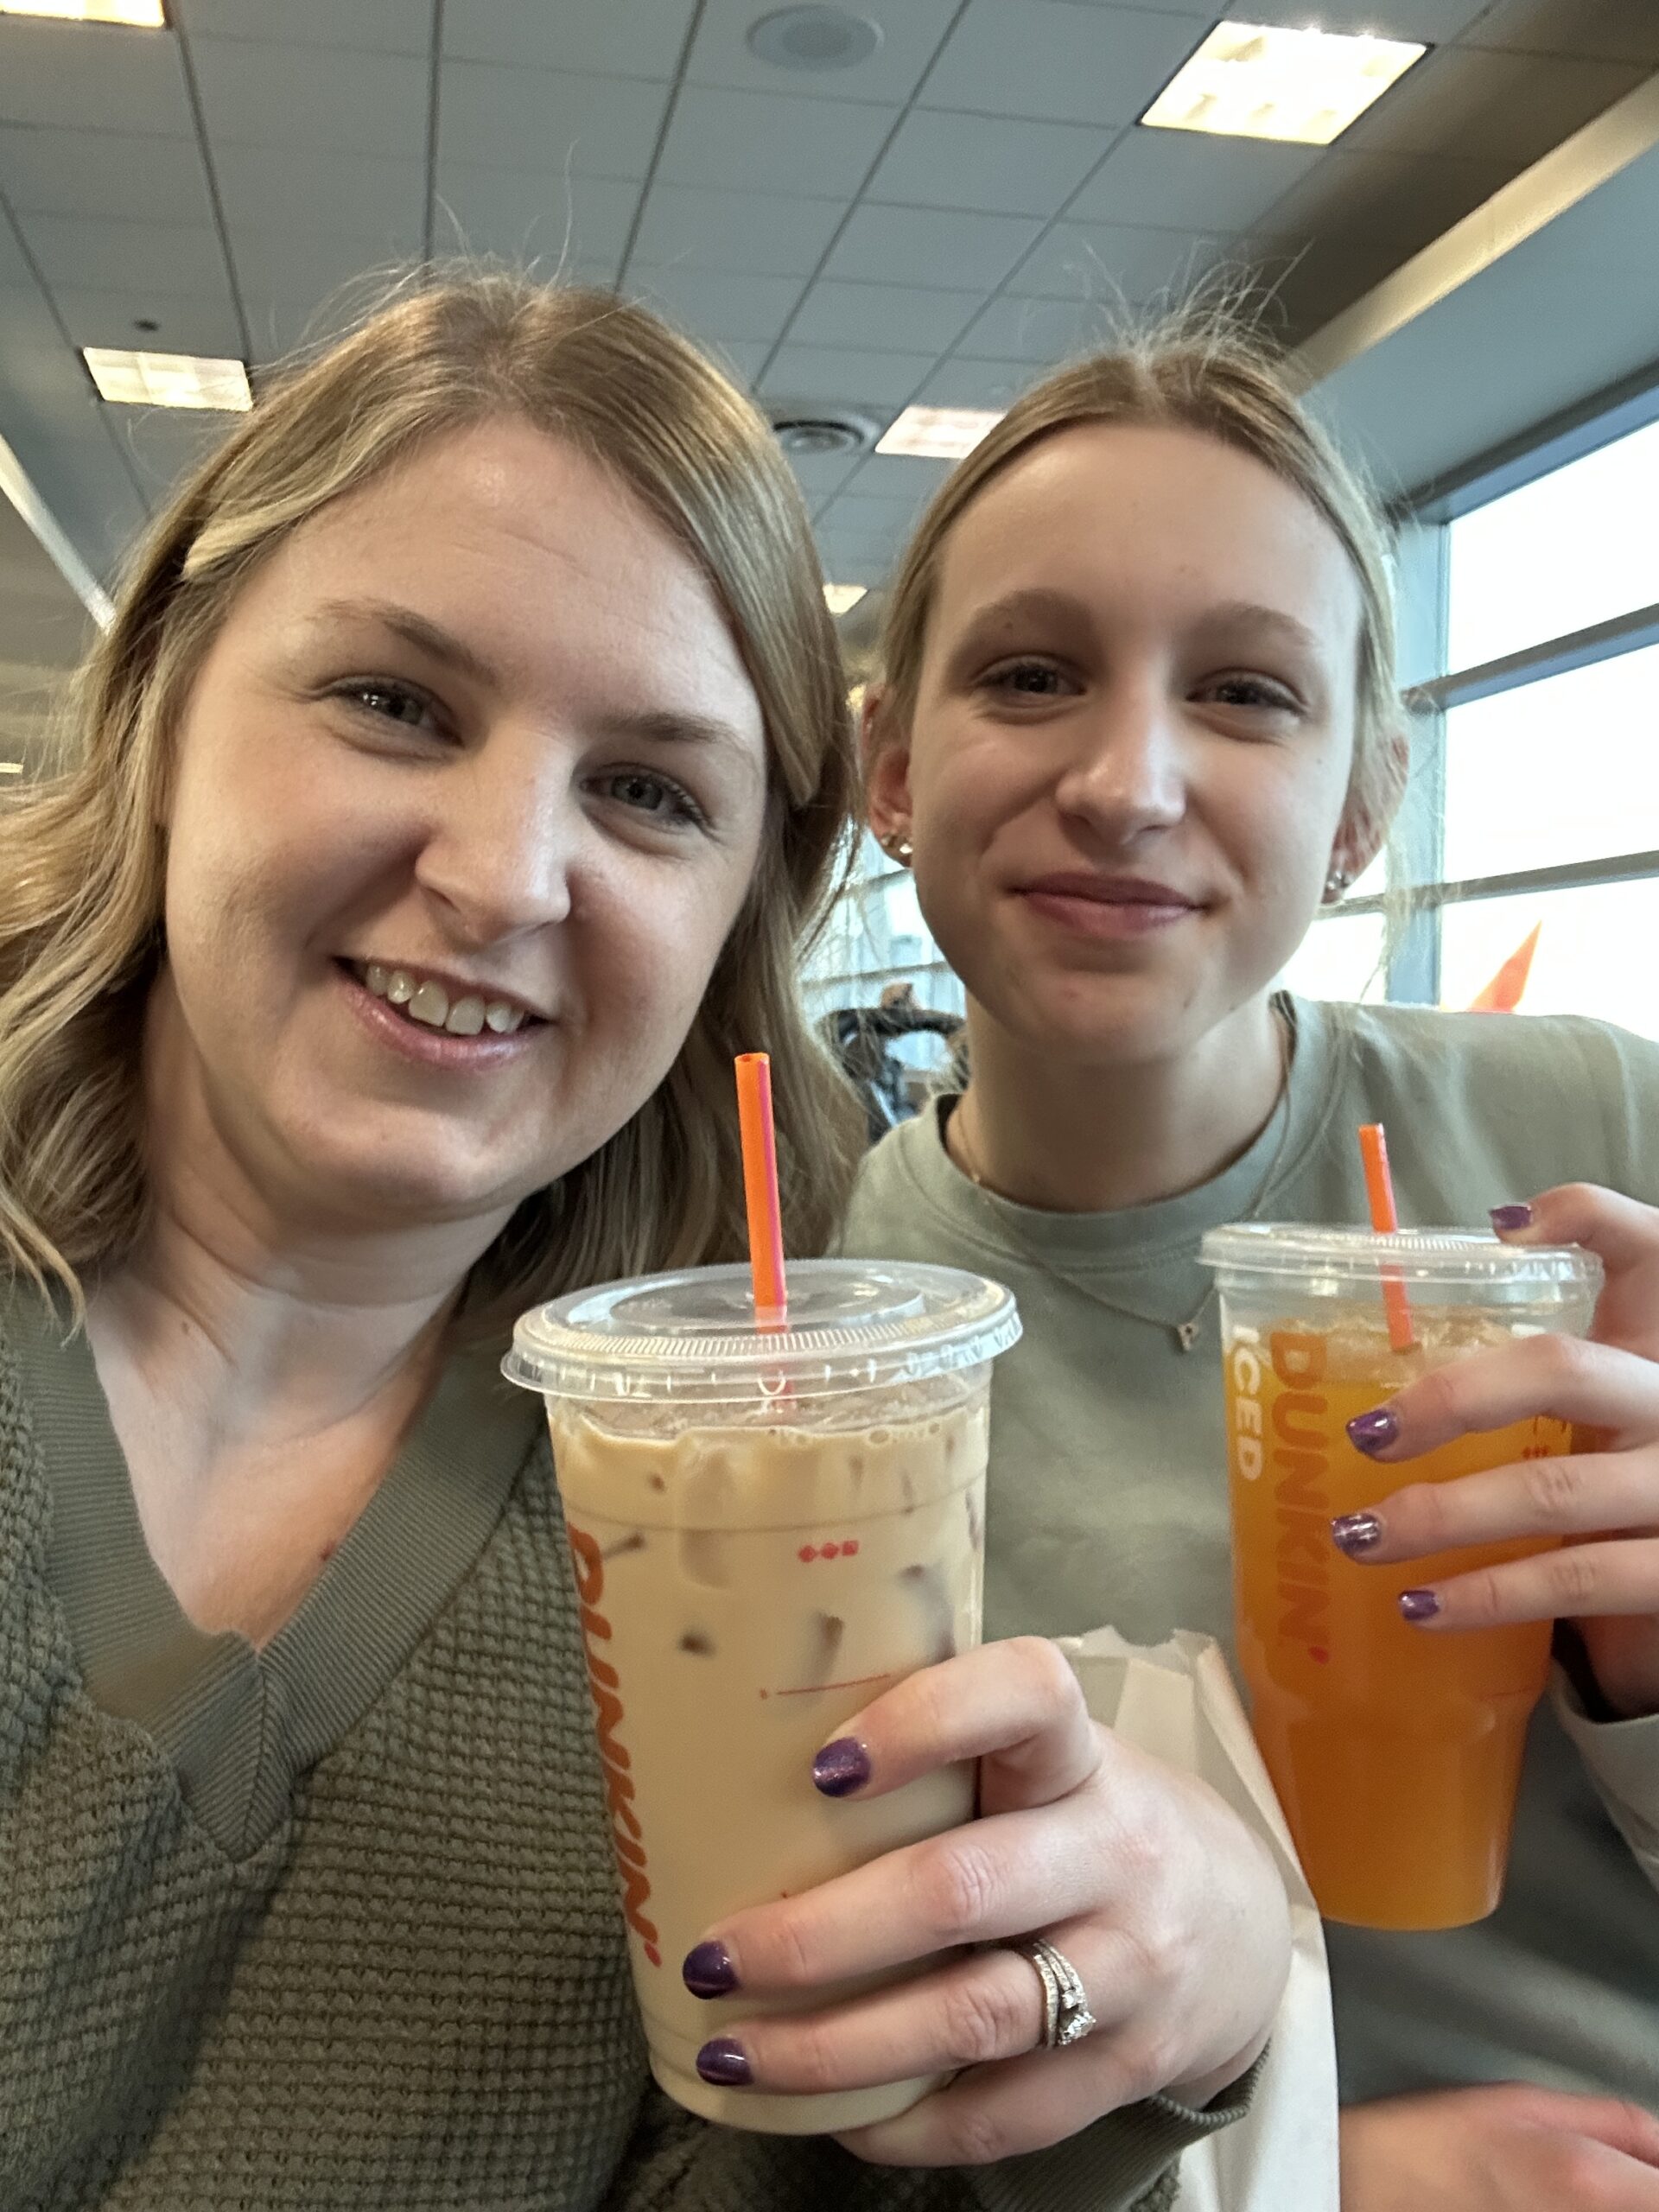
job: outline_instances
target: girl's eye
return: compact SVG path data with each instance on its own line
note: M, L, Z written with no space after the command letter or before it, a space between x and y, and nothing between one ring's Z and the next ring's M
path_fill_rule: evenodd
M1226 706L1261 710L1294 711L1298 703L1293 694L1283 685L1268 679L1241 675L1217 678L1203 688L1201 696Z
M657 772L623 769L601 777L596 785L602 795L664 826L702 823L705 819L702 809L683 787Z
M1033 659L1024 659L1007 664L991 671L984 681L992 691L1023 697L1046 698L1060 696L1064 683L1061 671L1049 663Z

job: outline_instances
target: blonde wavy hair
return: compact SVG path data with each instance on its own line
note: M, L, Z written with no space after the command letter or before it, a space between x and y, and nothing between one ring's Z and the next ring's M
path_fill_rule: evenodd
M876 748L908 727L913 711L944 545L956 523L988 486L1039 442L1075 426L1096 423L1185 428L1206 434L1254 457L1305 497L1332 528L1351 563L1362 601L1356 694L1355 749L1344 822L1357 841L1382 842L1403 794L1407 766L1406 725L1395 683L1395 627L1388 535L1377 501L1299 401L1280 357L1232 302L1210 303L1201 297L1123 338L1111 348L1066 365L1022 395L944 481L918 521L889 594L880 652L881 694L871 714L868 742Z
M685 1044L660 1089L598 1153L524 1205L474 1271L466 1299L469 1325L489 1328L534 1300L620 1274L741 1256L745 1230L731 1060L740 1050L768 1050L779 1119L785 1235L797 1251L822 1250L840 1216L856 1160L860 1121L849 1092L807 1027L798 997L798 963L837 888L856 783L839 654L801 493L765 420L715 367L648 312L592 289L543 287L513 273L466 271L446 276L373 313L357 330L277 380L220 448L190 475L136 554L109 626L76 678L67 714L64 773L0 801L0 1262L83 1306L80 1273L117 1262L142 1232L147 1202L140 1060L144 1004L163 956L164 799L175 737L194 678L237 594L271 550L308 519L445 435L493 417L515 417L573 445L626 485L711 582L762 708L769 757L768 817L755 876Z

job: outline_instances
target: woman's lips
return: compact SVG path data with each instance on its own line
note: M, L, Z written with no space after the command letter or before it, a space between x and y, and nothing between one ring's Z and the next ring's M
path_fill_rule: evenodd
M371 991L345 968L336 965L334 971L353 1014L376 1040L405 1060L424 1066L458 1071L481 1071L499 1068L523 1057L547 1024L539 1021L509 1034L498 1034L486 1030L474 1037L416 1026Z
M1054 875L1020 887L1016 894L1035 913L1074 934L1098 940L1118 940L1146 937L1172 926L1203 911L1198 904L1166 886L1142 879L1109 880Z

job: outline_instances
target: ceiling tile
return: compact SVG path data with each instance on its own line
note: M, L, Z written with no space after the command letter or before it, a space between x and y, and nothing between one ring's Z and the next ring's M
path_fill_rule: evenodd
M1214 17L1208 10L1190 15L1075 3L1075 0L971 0L921 95L925 105L1098 125L1130 124L1137 118L1206 33Z
M1453 147L1460 157L1507 162L1513 173L1531 163L1641 81L1646 73L1639 66L1492 52L1466 48L1444 48L1430 54L1354 124L1341 141L1344 149L1437 154Z
M193 138L194 125L176 40L165 33L105 25L94 27L8 17L0 18L0 119L57 129L111 130Z
M1322 0L1313 11L1301 0L1251 0L1248 21L1303 29L1312 21L1326 31L1363 33L1380 37L1433 44L1451 41L1477 20L1491 0Z
M1125 135L1066 212L1071 220L1238 232L1249 229L1278 199L1316 168L1325 149L1236 137L1221 137L1191 132L1136 129Z
M426 56L430 53L433 0L170 0L170 11L192 42L198 37L220 37Z
M321 149L408 158L423 157L428 128L429 72L425 62L414 57L229 39L197 39L191 46L209 139L214 148L236 143L278 147L291 154Z
M686 86L677 100L656 175L663 182L845 199L855 194L894 122L898 111L842 103Z
M919 108L906 118L868 188L871 199L919 206L1047 217L1055 213L1087 175L1110 142L1110 134L1084 125L1007 119Z
M227 283L223 252L216 232L208 226L102 221L88 217L32 214L18 217L19 226L48 283L86 289L115 288L211 298L220 296Z
M114 582L124 556L148 518L105 419L111 411L99 404L82 371L74 371L86 394L80 420L54 433L28 436L20 432L13 437L19 456L53 514L93 572L108 585Z
M694 0L557 0L557 4L503 4L503 0L445 0L442 37L446 57L558 71L634 77L666 81L674 77L694 9Z
M1465 44L1522 53L1573 54L1579 57L1632 61L1659 67L1659 15L1651 0L1495 0L1465 35Z
M342 235L374 241L383 252L419 253L424 219L425 176L423 162L314 150L299 162L285 149L229 144L219 149L215 166L225 213L233 237L239 230L292 225L296 230L322 232L335 229Z
M791 454L786 457L805 494L812 500L823 500L840 488L860 464L862 455L836 454Z
M1134 303L1167 289L1178 292L1190 288L1225 248L1226 241L1207 235L1147 226L1065 223L1055 225L1007 283L1005 289L1013 296L1093 302L1126 299Z
M1274 206L1262 226L1272 234L1340 239L1345 236L1398 238L1412 246L1441 232L1497 191L1510 175L1510 164L1416 155L1350 150L1343 147L1331 149L1315 170Z
M295 230L244 229L234 238L233 251L239 285L259 359L270 358L267 335L275 327L284 346L297 342L300 333L294 328L296 309L305 321L327 306L329 327L353 321L407 273L387 257L378 257L362 241L329 233L303 233Z
M765 0L709 0L686 71L689 83L779 93L798 92L828 99L897 104L909 99L950 23L958 0L904 0L880 10L882 41L867 60L848 68L816 71L791 70L760 60L746 45L747 32L759 16L770 12ZM877 11L855 7L854 13L874 15Z
M956 355L965 361L982 358L1001 365L1020 362L1028 369L1047 368L1065 359L1109 344L1121 308L1102 299L1092 302L1061 302L1003 296L991 301L956 347Z
M54 286L52 299L76 346L138 347L232 358L240 357L242 335L226 286L218 299L163 296L124 286L105 290ZM160 326L155 331L141 332L135 327L140 319L153 320Z
M746 391L752 391L772 348L770 343L764 341L742 341L715 344L703 340L700 347L732 380Z
M634 251L641 267L661 266L681 261L700 267L805 278L817 268L845 213L842 200L805 199L772 194L731 192L658 183L650 191Z
M820 281L809 290L790 331L792 343L925 352L936 355L950 346L984 302L982 291Z
M800 294L798 280L676 268L631 275L628 289L695 338L722 345L775 341Z
M788 345L780 349L764 378L763 391L775 397L898 410L936 364L936 354Z
M907 531L932 487L884 494L866 493L862 479L855 489L843 489L825 511L825 517L844 533L867 537L880 537Z
M856 496L870 496L889 499L913 498L918 502L931 494L950 472L950 463L913 456L869 454L846 487Z
M444 162L439 168L434 243L440 251L499 255L514 263L590 260L607 263L613 270L623 251L641 190L635 181Z
M152 513L160 510L187 474L206 461L230 434L237 419L232 416L200 411L185 412L163 409L118 407L107 410L110 426L130 460L133 474Z
M535 168L618 178L644 178L651 163L668 96L667 87L645 79L568 74L456 61L444 64L440 86L439 143L442 160Z
M1001 361L970 359L953 356L943 361L914 395L918 404L1005 410L1034 379L1030 365Z
M989 289L998 284L1037 237L1042 226L1034 219L864 204L855 209L825 267L825 274L838 279L931 286L948 276L959 287Z
M195 140L124 133L0 125L0 185L14 210L100 217L120 216L163 223L206 224L213 219L205 176Z

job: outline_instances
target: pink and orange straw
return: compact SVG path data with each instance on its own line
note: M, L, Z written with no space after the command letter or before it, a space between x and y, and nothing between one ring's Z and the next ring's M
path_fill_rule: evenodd
M761 1327L782 1328L786 1321L787 1295L769 1057L766 1053L754 1052L737 1056L735 1068L753 1294L757 1321Z
M1381 1124L1363 1125L1357 1130L1372 1230L1378 1234L1396 1234L1399 1224L1383 1128ZM1414 1350L1416 1338L1404 1280L1402 1274L1384 1266L1382 1274L1382 1287L1391 1347L1396 1354Z

